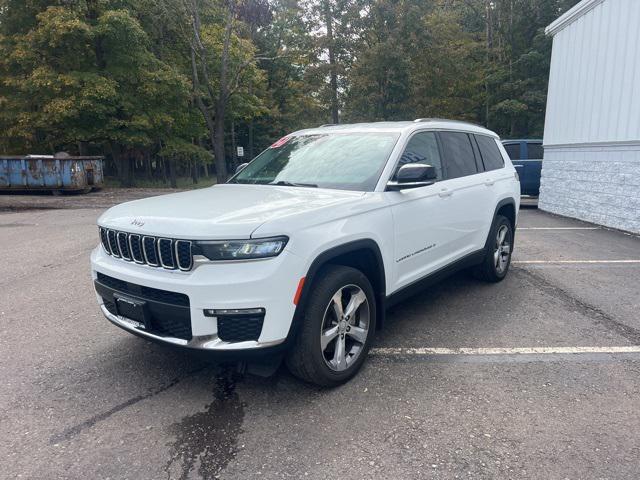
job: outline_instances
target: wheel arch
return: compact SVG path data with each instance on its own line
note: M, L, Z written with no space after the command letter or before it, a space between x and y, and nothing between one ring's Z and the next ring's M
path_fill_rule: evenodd
M487 237L484 248L485 252L489 247L491 241L490 236L491 228L493 225L497 216L502 215L509 219L511 223L514 235L515 235L517 215L516 206L516 200L512 197L508 197L500 200L495 207L491 225L488 232ZM515 240L512 241L515 243Z
M384 322L385 313L386 281L385 269L382 255L379 245L372 239L360 239L329 248L318 255L313 261L308 269L286 342L293 341L301 322L306 303L314 281L319 271L327 265L341 265L355 268L363 272L369 280L374 290L376 297L377 328L381 328Z
M496 206L493 219L498 215L503 215L511 221L512 227L515 233L517 216L515 199L510 197L500 200Z

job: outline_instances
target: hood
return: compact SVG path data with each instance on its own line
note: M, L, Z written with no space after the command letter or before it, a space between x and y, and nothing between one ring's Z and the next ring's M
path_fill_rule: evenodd
M99 225L109 228L148 235L197 240L204 239L238 239L249 238L254 230L268 221L357 200L363 196L363 192L297 187L288 187L268 185L251 185L223 184L207 188L148 198L125 203L110 208L98 220Z

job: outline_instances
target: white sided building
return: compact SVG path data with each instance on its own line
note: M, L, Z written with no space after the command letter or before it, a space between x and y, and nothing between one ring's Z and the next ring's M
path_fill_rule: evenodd
M547 27L545 32L553 37L553 44L544 135L544 150L539 207L547 211L596 223L610 227L640 233L640 0L583 0Z

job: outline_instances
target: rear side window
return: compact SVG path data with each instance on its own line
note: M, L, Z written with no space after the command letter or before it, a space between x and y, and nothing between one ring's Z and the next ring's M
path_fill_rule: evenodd
M496 142L493 138L483 135L475 135L485 168L486 171L504 168L504 161Z
M444 158L444 173L446 179L450 179L462 177L478 173L471 141L468 134L460 132L440 132L439 134L441 139Z
M527 146L527 151L528 149L527 155L528 159L542 159L543 157L543 148L541 144L539 143L528 143Z
M414 163L420 163L433 166L437 172L437 180L443 179L442 172L442 165L435 133L431 132L419 132L411 137L398 163L396 171L403 165Z
M521 159L520 154L520 146L519 142L514 144L505 144L504 147L511 160L517 160Z

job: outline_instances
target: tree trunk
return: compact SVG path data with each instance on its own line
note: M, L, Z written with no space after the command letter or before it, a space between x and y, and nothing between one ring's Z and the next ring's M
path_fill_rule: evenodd
M209 178L208 163L206 160L203 165L204 172L205 178ZM200 148L205 149L204 143L202 139L203 138L198 138L198 146L199 144Z
M145 150L144 154L144 158L145 176L148 180L152 180L151 159L151 155L149 151Z
M339 123L338 93L337 74L335 60L335 48L333 36L333 27L331 7L329 1L325 0L324 4L326 29L327 34L328 54L330 70L330 82L331 104L331 109L332 123L337 124Z
M169 168L170 184L171 188L177 188L177 183L176 162L174 158L170 158L169 161Z
M490 104L489 83L488 78L489 74L491 55L490 53L493 46L493 31L492 27L491 4L491 0L486 0L486 56L485 89L485 125L488 129L490 125L489 114L490 116Z
M249 121L248 126L248 142L247 161L251 161L254 157L254 126L253 119L252 117Z
M112 145L112 153L115 165L116 165L117 173L118 178L122 187L131 187L132 183L131 178L131 168L130 161L128 157L127 152L122 149L121 145L114 143Z
M232 171L234 171L238 164L237 150L237 146L235 132L235 122L232 118L231 126L231 130L232 152Z
M226 183L227 179L227 170L224 147L224 112L225 110L224 105L218 105L214 122L215 125L214 130L214 152L216 172L216 180L218 184Z
M193 184L197 184L198 182L198 160L196 159L194 159L192 165L192 180Z

